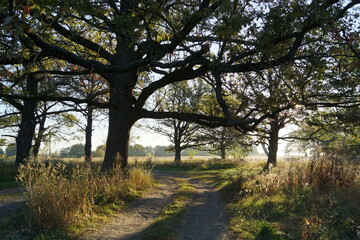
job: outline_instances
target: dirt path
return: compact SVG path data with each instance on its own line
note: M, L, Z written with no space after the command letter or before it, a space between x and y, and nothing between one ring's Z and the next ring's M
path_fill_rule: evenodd
M109 222L90 234L82 238L82 240L102 239L107 240L113 239L124 240L140 240L142 232L155 221L153 220L160 215L162 209L171 201L174 194L179 183L175 178L182 178L191 183L196 189L191 201L186 209L181 222L178 226L174 226L174 230L179 240L226 240L230 239L226 235L226 228L229 219L224 214L224 206L220 195L216 188L195 178L186 177L183 173L174 171L158 171L153 174L159 183L142 198L136 201L124 211L112 217ZM0 191L0 219L22 210L25 206L26 196L21 188L15 188L6 190Z
M182 240L227 240L229 239L226 234L226 226L228 225L229 219L224 213L225 208L219 192L216 188L208 184L192 178L189 183L196 187L196 192L193 197L193 200L190 204L185 212L182 223L177 230L179 239Z
M160 184L158 185L142 198L138 200L123 212L116 215L109 221L109 224L105 225L100 229L81 239L84 240L97 239L108 240L112 239L131 240L140 239L141 232L152 223L155 218L159 216L162 209L166 204L170 202L172 196L176 190L178 184L174 177L180 177L182 176L175 172L156 172L155 177Z
M179 226L174 226L174 228L179 240L228 240L226 233L226 227L229 219L224 215L224 207L223 202L219 193L216 189L209 184L204 183L194 178L188 178L177 172L155 172L155 178L159 181L160 185L151 190L147 195L132 204L128 209L114 216L109 222L109 224L105 225L98 230L81 239L83 240L98 239L111 240L109 239L128 240L140 240L142 231L152 224L155 218L159 216L162 208L170 202L178 184L174 177L183 178L197 188L192 200L184 214L182 222Z
M13 189L9 189L0 191L0 219L4 217L6 217L12 214L20 211L25 208L26 196L24 193L24 189L18 188L11 188Z

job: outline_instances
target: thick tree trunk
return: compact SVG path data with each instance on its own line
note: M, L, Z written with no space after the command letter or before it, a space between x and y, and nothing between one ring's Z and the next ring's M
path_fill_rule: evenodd
M92 106L88 106L87 111L87 123L85 131L85 162L90 163L92 160L91 156L92 140L92 134L93 128L92 130L93 120L93 108Z
M16 157L15 164L17 165L21 164L25 164L26 160L29 158L32 145L32 141L34 136L36 124L35 113L37 102L34 100L24 100L24 104L21 113L21 121L18 134L16 138ZM31 96L37 95L37 89L38 81L31 76L28 76L26 80L27 87L26 88L27 93Z
M45 130L45 126L46 116L42 116L39 123L39 127L37 136L36 136L33 148L33 153L34 159L37 159L39 152L41 144L41 143L43 140Z
M279 133L280 130L283 126L284 125L280 122L276 120L273 120L270 124L270 135L268 152L268 156L267 163L265 169L269 170L273 167L276 167L277 163L277 153L278 149Z
M180 143L175 143L175 155L174 162L177 163L181 163L181 150Z
M133 103L132 88L131 82L134 82L134 78L136 78L136 73L130 73L116 74L112 74L108 76L110 91L110 101L108 135L106 145L105 157L102 166L103 171L109 170L115 167L119 166L123 169L127 168L128 160L128 152L130 133L131 128L137 119L132 107Z
M174 162L176 163L180 163L181 161L181 150L182 152L181 145L181 122L177 120L174 119L173 121L174 133L173 139L175 155Z

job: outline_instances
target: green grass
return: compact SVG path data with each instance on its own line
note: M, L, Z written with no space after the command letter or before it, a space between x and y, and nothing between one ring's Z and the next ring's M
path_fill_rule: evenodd
M191 196L195 188L187 182L181 182L175 194L175 196L171 203L166 206L162 211L161 216L155 219L154 223L147 228L142 234L141 238L144 240L177 240L176 234L174 234L174 228L175 224L179 223L182 215L187 205L191 198Z
M170 161L154 162L154 169L161 170L168 170L187 171L191 171L196 170L200 171L207 170L228 169L234 168L238 167L241 163L241 161L227 160L211 159L213 160L190 160L184 161L180 163L175 163L174 161Z

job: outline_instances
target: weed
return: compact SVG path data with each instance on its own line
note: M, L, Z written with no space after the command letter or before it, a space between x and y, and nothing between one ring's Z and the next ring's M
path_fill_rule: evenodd
M58 230L68 231L70 229L76 229L76 226L80 225L96 217L97 214L104 214L119 210L129 199L133 199L139 197L141 193L150 187L153 183L150 172L134 167L129 169L129 177L125 177L123 173L119 169L107 174L100 172L97 167L92 168L88 166L73 165L69 167L60 163L54 165L49 163L31 162L25 166L21 166L19 170L18 180L27 188L29 197L28 208L26 212L26 218L28 223L35 232L41 233L52 233Z
M360 222L360 203L357 198L360 194L360 179L357 165L336 156L309 160L308 162L302 161L282 163L268 174L250 174L253 163L243 165L243 170L234 177L233 183L238 195L228 207L233 217L231 224L231 230L237 239L347 239L356 239L357 230L356 223Z

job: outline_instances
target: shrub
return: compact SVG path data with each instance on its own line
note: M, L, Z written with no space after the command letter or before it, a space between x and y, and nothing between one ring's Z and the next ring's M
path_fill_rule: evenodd
M18 180L27 188L29 197L28 208L26 214L28 222L31 226L40 231L52 231L58 229L67 229L72 225L80 223L98 213L107 210L107 206L117 205L122 206L127 199L131 198L138 197L141 193L150 187L153 183L150 172L139 168L130 168L128 178L118 169L106 174L101 172L96 168L78 165L70 167L60 163L56 164L42 163L31 162L25 166L21 166L19 170Z

